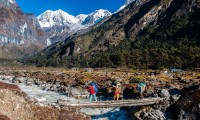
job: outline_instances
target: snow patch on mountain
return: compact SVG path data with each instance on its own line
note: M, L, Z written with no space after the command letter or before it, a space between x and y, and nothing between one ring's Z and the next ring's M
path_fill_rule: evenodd
M0 35L0 45L5 44L15 44L19 45L20 44L20 40L16 38L4 35Z
M20 26L20 32L23 37L25 32L25 31L28 27L27 23L25 22L26 23L22 26Z
M109 16L113 14L111 13L107 10L99 9L100 10L96 10L96 11L89 14L82 23L83 24L88 24L92 25L96 23L97 23L104 18Z
M134 1L136 0L126 0L125 4L119 8L116 12L118 12L125 8L127 6Z
M89 16L85 14L80 14L75 17L75 18L79 19L79 23L81 23Z
M15 0L9 0L7 1L13 4L15 3Z
M46 42L47 47L48 46L52 44L51 40L48 38Z
M81 24L73 24L69 25L69 27L71 32L75 32L82 29L86 29L87 27Z

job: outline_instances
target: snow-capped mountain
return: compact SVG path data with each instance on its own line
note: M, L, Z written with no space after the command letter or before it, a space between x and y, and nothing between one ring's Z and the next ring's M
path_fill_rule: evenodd
M53 36L52 43L58 41L54 39L56 38L61 38L56 36L71 34L75 33L79 30L82 30L87 28L102 20L102 19L111 15L113 14L109 12L109 11L101 9L100 9L87 15L86 14L82 14L75 16L68 14L68 13L61 10L58 10L54 11L48 10L43 13L37 17L37 18L42 29L47 33L48 33L48 36L50 36L50 40ZM60 40L62 39L58 39Z
M81 24L88 25L88 24L92 25L96 23L102 19L103 18L112 15L108 10L99 9L94 12L90 13L89 15L83 14L82 14L75 16L68 14L68 13L61 10L58 10L54 11L48 10L43 13L37 17L37 18L39 22L41 27L44 28L48 28L56 25L57 26L64 26L72 24Z
M37 17L37 18L39 22L41 27L44 28L48 28L56 25L59 26L63 26L68 25L74 23L78 23L79 21L79 19L61 10L51 11L52 10L48 10L46 11Z
M80 14L75 17L78 19L79 19L79 23L81 23L89 16L85 14Z
M89 14L82 23L83 24L93 25L93 24L97 23L103 19L104 18L113 14L111 13L107 10L99 9L100 10L96 10L96 11Z
M125 8L127 6L134 1L136 0L126 0L124 5L119 8L116 12L118 12Z

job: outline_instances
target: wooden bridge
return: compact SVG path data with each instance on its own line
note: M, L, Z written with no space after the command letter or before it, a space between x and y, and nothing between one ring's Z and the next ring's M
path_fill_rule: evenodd
M157 103L162 100L164 99L161 98L147 98L143 99L139 99L127 100L109 101L101 101L85 102L76 102L78 103L63 101L58 103L61 105L67 106L70 107L79 107L83 108L81 107L92 108L101 108L116 107L121 107L136 106L145 105L149 105Z

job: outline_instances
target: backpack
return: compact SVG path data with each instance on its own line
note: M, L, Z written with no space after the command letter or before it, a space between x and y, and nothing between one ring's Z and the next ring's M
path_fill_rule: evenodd
M94 89L96 93L98 92L98 88L95 82L92 82L91 85L94 86Z
M144 90L146 86L146 84L144 82L140 82L137 87L137 91L142 92L144 92Z

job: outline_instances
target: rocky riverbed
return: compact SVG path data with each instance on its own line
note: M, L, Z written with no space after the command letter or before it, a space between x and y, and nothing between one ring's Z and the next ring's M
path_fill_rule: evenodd
M49 120L71 120L72 117L75 120L88 120L91 118L90 117L80 113L76 113L76 112L72 110L68 110L59 108L55 108L52 106L37 104L33 103L36 102L33 100L24 92L16 85L0 82L0 118L4 120L36 120L40 119Z
M162 70L157 71L153 70L144 70L139 71L127 70L108 69L104 70L97 69L93 70L83 69L78 71L72 70L68 70L61 68L35 68L29 67L25 68L15 67L11 68L7 67L0 67L0 80L5 83L9 83L18 85L20 90L23 90L28 97L26 97L33 105L43 107L48 107L54 109L70 111L79 116L79 114L83 116L83 119L88 119L88 115L92 116L92 119L117 119L121 120L125 119L183 119L185 118L190 119L194 119L199 117L199 108L200 104L198 98L199 94L200 72L196 71L168 70ZM112 88L114 83L121 83L122 88L121 95L120 94L121 99L138 99L138 93L134 90L135 84L139 81L145 81L147 85L147 88L144 94L145 97L161 97L165 99L157 104L149 106L135 106L127 108L116 108L92 109L90 108L74 109L59 105L59 101L78 102L87 101L88 93L86 89L87 85L92 81L95 81L99 87L98 100L112 100L113 93ZM4 118L6 115L8 118L12 118L11 113L7 114L0 112ZM180 106L190 104L191 109L184 109ZM9 86L5 91L10 91ZM191 93L191 96L190 96L186 93ZM187 113L186 117L183 113ZM16 101L17 104L19 101Z
M48 107L60 109L63 108L67 110L71 110L75 112L76 113L80 113L80 112L85 114L85 116L88 115L92 116L92 119L112 119L117 119L119 118L128 119L127 112L118 108L88 108L74 109L67 107L63 107L63 105L59 104L61 100L62 101L66 101L72 103L79 103L84 101L88 101L88 99L78 99L74 97L69 97L68 94L64 93L51 91L47 91L41 86L33 82L34 83L31 83L27 84L27 82L24 82L28 80L28 78L21 77L19 78L14 78L14 76L0 76L0 81L4 83L4 84L7 83L7 85L11 85L16 86L16 84L21 92L21 89L28 98L27 99L36 105L41 106L48 106ZM23 78L23 82L21 81L16 82L15 80L22 80ZM72 88L72 91L76 91L78 89L73 90Z

